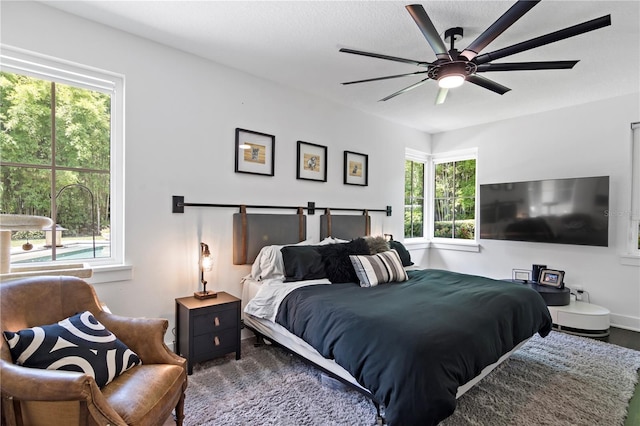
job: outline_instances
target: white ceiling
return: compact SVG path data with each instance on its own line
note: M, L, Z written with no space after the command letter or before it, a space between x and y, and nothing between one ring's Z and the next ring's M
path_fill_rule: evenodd
M50 6L204 57L221 64L385 118L391 121L432 133L573 105L640 91L640 1L558 1L546 0L541 2L488 46L482 54L608 14L612 16L611 26L505 58L495 62L555 60L581 60L572 70L511 71L482 74L512 89L502 96L469 83L450 91L445 105L434 105L438 84L432 81L383 103L380 99L420 80L420 75L345 86L341 82L413 72L424 69L412 65L337 52L342 47L431 62L435 61L435 55L405 8L411 2L387 1L228 1L44 1ZM462 26L466 36L455 46L462 50L511 6L513 1L422 1L423 5L441 36L449 27Z

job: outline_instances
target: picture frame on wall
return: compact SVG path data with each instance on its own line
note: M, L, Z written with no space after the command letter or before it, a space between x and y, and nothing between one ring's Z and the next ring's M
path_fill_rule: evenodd
M275 136L269 134L238 128L236 128L235 137L235 172L270 176L274 176L275 152Z
M297 156L296 177L297 179L323 182L327 182L327 147L322 145L301 141L297 141Z
M368 186L368 155L349 151L344 151L344 184L353 185Z

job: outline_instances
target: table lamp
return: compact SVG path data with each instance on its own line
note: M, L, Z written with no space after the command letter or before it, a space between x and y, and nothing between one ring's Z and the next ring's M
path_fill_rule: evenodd
M203 291L194 292L194 296L198 299L205 299L218 297L216 292L208 291L206 289L207 282L204 278L204 272L213 270L213 261L208 245L202 242L200 244L200 255L199 264L201 283L203 287Z

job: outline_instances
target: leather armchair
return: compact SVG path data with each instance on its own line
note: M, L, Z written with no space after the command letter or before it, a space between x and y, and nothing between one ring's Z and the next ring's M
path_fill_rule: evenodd
M88 311L140 357L142 364L129 369L102 388L98 387L93 377L75 372L27 368L14 364L6 340L0 336L0 387L2 399L2 425L162 425L175 409L176 424L183 425L184 392L187 385L186 360L170 351L163 342L168 325L167 319L128 318L111 314L103 310L93 287L80 279L72 277L42 277L12 280L0 284L0 331L16 331L26 328L54 323L83 311Z

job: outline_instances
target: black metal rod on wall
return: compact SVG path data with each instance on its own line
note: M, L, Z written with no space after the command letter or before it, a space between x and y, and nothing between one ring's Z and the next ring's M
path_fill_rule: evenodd
M295 206L282 206L260 205L221 204L215 203L186 203L184 200L184 196L172 196L172 213L184 213L184 207L207 207L230 208L239 208L243 206L247 208L264 209L290 209L297 210L300 208L306 209L309 215L314 215L316 209L329 209L333 211L357 211L361 212L366 210L369 212L381 212L386 213L386 216L392 216L392 206L386 206L386 209L374 209L352 208L342 208L316 207L314 202L308 202L307 207Z

